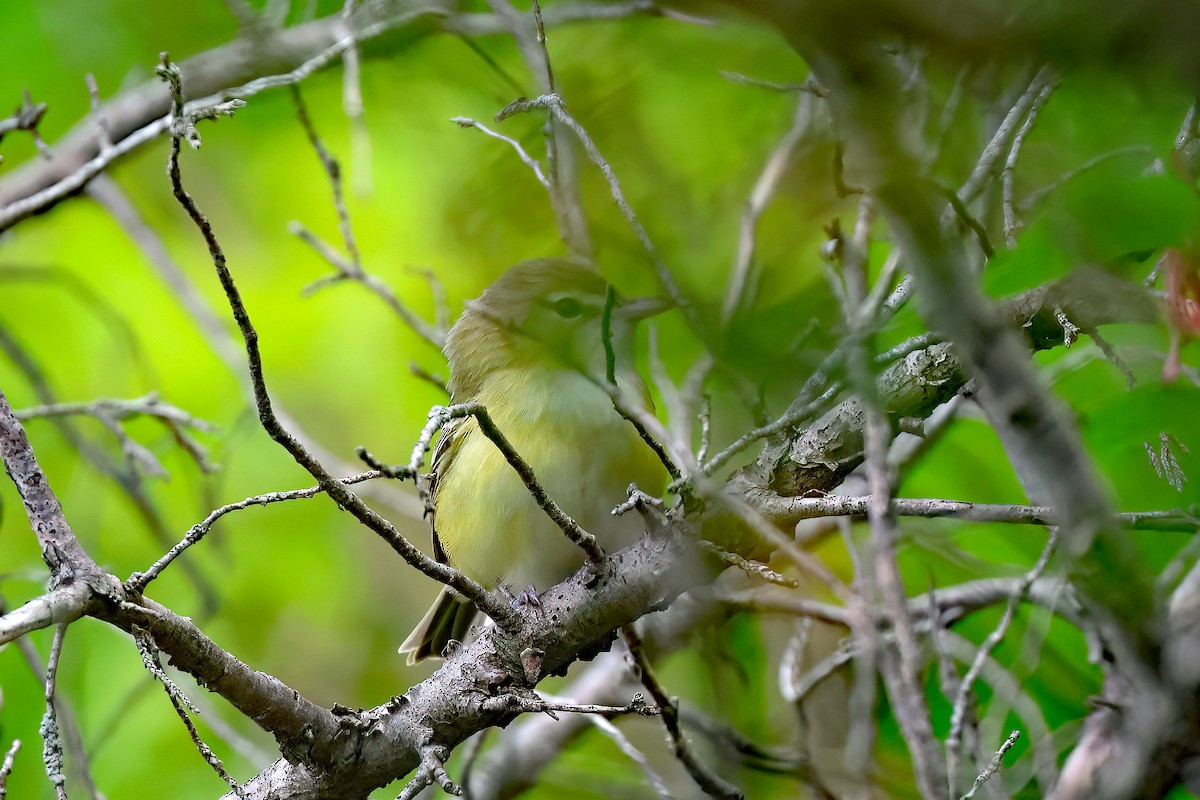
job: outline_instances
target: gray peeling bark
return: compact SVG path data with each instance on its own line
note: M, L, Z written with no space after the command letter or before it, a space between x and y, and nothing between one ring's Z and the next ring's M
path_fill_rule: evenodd
M508 725L520 713L538 710L538 701L527 688L528 678L520 660L523 652L539 654L542 675L561 671L585 652L609 646L614 628L633 621L707 578L707 573L691 556L689 543L681 534L663 533L606 558L600 579L587 568L542 596L542 612L529 611L523 632L511 638L490 626L477 639L450 656L434 675L386 704L351 717L338 746L315 771L311 764L278 762L244 785L242 795L249 800L360 797L422 765L422 758L446 754L469 736L487 727Z
M790 431L787 437L768 443L755 463L734 476L731 486L741 492L769 518L774 518L778 505L773 498L802 496L806 492L831 490L862 461L864 416L860 400L849 396L808 426ZM1022 293L1001 303L1001 315L1007 322L1007 332L1022 331L1027 349L1042 350L1063 345L1065 333L1056 313L1060 310L1072 323L1087 331L1113 323L1152 323L1161 317L1158 306L1148 292L1099 270L1081 269L1060 281ZM906 417L922 418L963 389L968 372L951 343L939 343L913 352L886 368L877 378L883 406L894 421Z
M38 463L23 427L17 419L4 393L0 390L0 451L6 471L18 490L32 527L41 548L43 560L50 570L52 587L99 573L99 568L83 548L69 525L62 508Z

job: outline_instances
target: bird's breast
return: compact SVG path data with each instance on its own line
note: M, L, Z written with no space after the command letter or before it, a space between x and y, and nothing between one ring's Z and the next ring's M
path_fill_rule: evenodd
M579 524L596 535L609 551L630 544L642 530L638 516L613 517L610 510L623 500L630 481L649 491L660 491L664 478L664 470L630 424L616 412L608 395L582 375L565 370L547 371L514 370L490 375L476 399L488 409L493 421L531 468L548 495ZM469 576L488 585L504 583L518 590L532 583L541 590L565 577L582 563L582 553L542 511L511 466L477 427L471 426L446 474L439 479L436 518L439 536L452 564Z

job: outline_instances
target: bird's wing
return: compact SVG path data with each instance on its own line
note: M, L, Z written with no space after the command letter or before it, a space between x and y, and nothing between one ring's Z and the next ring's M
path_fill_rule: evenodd
M448 563L448 557L437 534L436 509L441 477L445 475L471 430L475 427L473 418L465 417L452 420L444 426L433 453L429 486L429 494L432 504L430 514L433 533L433 548L435 559L441 563Z

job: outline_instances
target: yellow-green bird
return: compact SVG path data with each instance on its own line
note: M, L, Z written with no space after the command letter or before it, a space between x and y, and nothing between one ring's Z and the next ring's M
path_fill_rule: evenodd
M485 406L495 424L529 465L551 499L610 551L634 542L643 529L638 515L613 516L610 511L624 499L630 482L651 493L660 492L667 473L629 421L619 415L604 387L607 360L602 324L608 283L590 266L563 259L539 259L513 266L471 303L449 333L445 349L450 368L449 386L453 403L477 402ZM445 427L434 453L431 484L435 556L487 587L543 590L567 577L583 564L583 554L544 513L503 455L468 416ZM477 613L470 602L446 587L401 648L410 664L441 654L451 640L463 641ZM660 300L616 301L611 315L611 339L616 360L615 377L624 398L651 407L647 388L631 365L635 322L668 307Z

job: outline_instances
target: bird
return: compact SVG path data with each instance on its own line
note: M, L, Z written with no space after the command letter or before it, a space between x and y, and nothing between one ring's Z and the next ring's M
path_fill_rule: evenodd
M449 363L451 404L479 403L530 468L547 495L609 551L634 543L643 531L637 515L613 516L612 509L626 499L630 483L654 495L661 492L667 477L665 467L634 426L617 411L606 385L610 365L621 398L654 409L648 390L632 364L635 323L669 308L670 302L652 298L625 300L613 294L607 345L603 322L609 286L594 266L564 257L527 260L510 268L467 306L448 334L444 350ZM536 603L536 593L563 580L584 564L583 551L548 517L503 455L469 416L451 421L442 431L434 452L428 487L435 558L488 588L522 589L521 598ZM472 603L449 587L443 587L436 601L399 649L410 665L443 654L452 641L463 642L478 615Z

